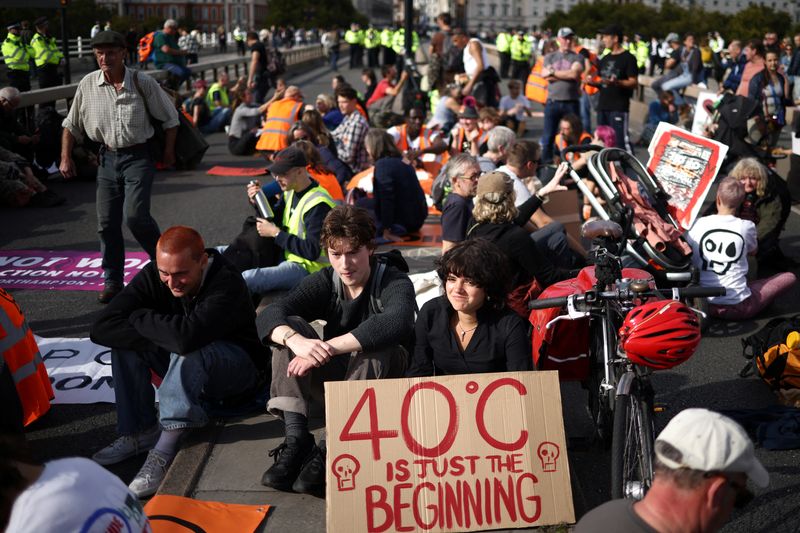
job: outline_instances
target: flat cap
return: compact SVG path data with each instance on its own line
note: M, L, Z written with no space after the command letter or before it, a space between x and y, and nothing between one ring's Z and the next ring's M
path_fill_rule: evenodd
M122 34L112 30L106 30L97 33L91 41L91 46L92 48L100 46L112 46L124 48L126 47L125 39Z

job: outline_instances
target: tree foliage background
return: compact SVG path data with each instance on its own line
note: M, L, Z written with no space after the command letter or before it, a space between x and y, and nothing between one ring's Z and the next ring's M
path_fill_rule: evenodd
M580 3L574 6L569 12L557 11L548 16L543 23L544 28L556 29L563 26L570 26L578 35L586 37L594 36L599 28L612 24L619 24L628 35L639 33L646 37L653 36L663 39L668 32L684 33L691 32L699 36L711 31L719 31L728 42L733 38L745 39L762 37L766 31L775 31L780 36L792 35L800 31L800 24L793 25L789 14L773 10L772 8L752 5L734 15L725 14L694 7L687 9L666 0L658 9L637 2L620 4L608 2Z
M335 25L341 28L348 27L353 21L362 24L368 23L367 17L355 10L351 0L271 0L269 4L269 13L264 23L265 27L273 26L316 27L328 28Z

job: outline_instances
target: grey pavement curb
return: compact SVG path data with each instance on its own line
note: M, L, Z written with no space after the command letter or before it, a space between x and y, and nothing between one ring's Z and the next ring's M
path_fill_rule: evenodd
M205 466L214 448L215 444L225 425L223 421L214 421L204 428L190 432L186 441L177 454L164 479L157 493L187 497L191 497L199 480Z

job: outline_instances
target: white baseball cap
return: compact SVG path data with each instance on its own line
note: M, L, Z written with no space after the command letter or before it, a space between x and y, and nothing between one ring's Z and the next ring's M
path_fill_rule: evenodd
M658 436L655 443L655 453L659 460L669 468L676 469L684 467L704 472L743 473L759 487L766 487L769 482L769 474L759 460L755 457L753 444L746 432L739 424L724 415L701 408L690 408L682 411L672 419ZM678 453L664 450L663 443L675 449Z

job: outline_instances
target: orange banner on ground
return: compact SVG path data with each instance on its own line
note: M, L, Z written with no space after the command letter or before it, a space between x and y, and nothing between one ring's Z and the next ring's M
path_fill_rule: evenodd
M185 533L189 531L204 531L208 533L220 533L235 530L242 533L253 533L268 514L270 505L246 505L196 500L172 495L156 495L145 505L144 509L149 519L154 533Z

